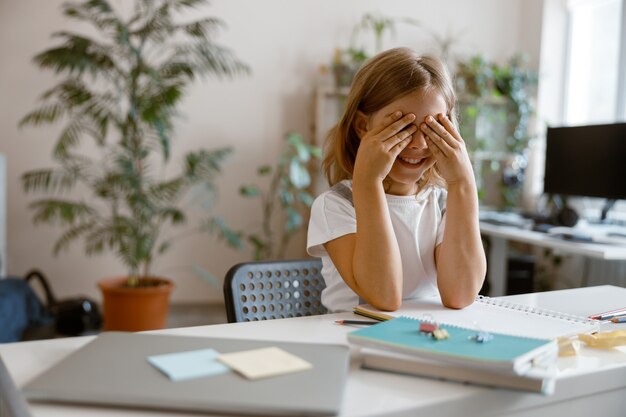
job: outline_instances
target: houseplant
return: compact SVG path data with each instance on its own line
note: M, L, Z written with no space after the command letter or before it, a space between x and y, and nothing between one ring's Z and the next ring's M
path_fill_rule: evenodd
M523 56L515 55L504 66L490 61L477 54L466 61L457 62L456 81L460 99L461 132L475 158L476 172L486 177L486 173L482 172L482 163L487 162L486 167L500 174L498 182L500 193L498 205L505 209L515 207L519 202L526 158L525 153L531 138L529 124L534 111L532 98L538 79L538 73L527 66ZM486 197L482 190L481 197ZM479 178L479 182L485 178Z
M90 25L97 33L93 37L66 31L54 33L62 43L37 55L34 59L39 68L55 71L62 77L59 83L43 94L41 106L24 117L20 124L37 126L63 121L64 126L55 143L53 154L56 167L29 171L22 176L24 191L47 194L31 204L34 223L59 224L64 231L54 246L55 254L82 237L88 256L111 250L128 269L128 276L99 282L104 298L105 329L138 330L164 326L171 281L152 276L152 262L172 246L172 227L185 225L189 209L181 205L181 197L191 190L205 189L208 199L213 199L214 179L230 149L198 150L185 155L180 172L170 177L164 174L174 139L174 120L182 99L190 84L200 75L231 76L248 70L229 50L213 42L214 33L222 24L220 20L210 17L178 23L177 16L206 2L202 0L135 0L129 17L125 18L106 0L87 0L79 3L65 3L62 8L66 17ZM206 216L193 230L216 232L232 245L238 245L238 237L217 217ZM159 302L148 302L150 310L144 314L137 309L140 302L132 297L140 293L158 293ZM81 191L82 197L69 192L77 188ZM123 305L116 309L115 301L120 301Z
M395 18L373 13L365 13L354 27L351 36L350 47L345 49L337 48L334 54L332 64L332 69L334 74L337 87L349 87L355 74L362 65L369 57L382 51L384 38L389 34L395 35L397 23L409 24L416 27L420 26L418 21L414 19L406 17ZM374 49L369 48L365 45L373 40Z
M307 190L311 184L311 176L308 168L310 163L321 158L321 150L317 147L306 143L302 135L295 133L286 134L285 148L277 163L274 167L267 165L260 166L257 171L260 178L269 178L269 186L265 187L254 184L240 187L240 195L249 198L257 198L261 200L262 222L260 231L249 233L247 238L254 248L254 260L283 259L290 240L303 226L303 220L302 211L311 207L313 198ZM278 213L281 217L279 226L271 223Z

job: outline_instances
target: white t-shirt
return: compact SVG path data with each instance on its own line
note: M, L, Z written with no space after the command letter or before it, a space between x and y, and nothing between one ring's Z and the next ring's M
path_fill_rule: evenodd
M395 235L398 240L403 270L403 299L438 296L437 276L434 253L435 247L442 242L445 223L445 206L446 190L435 186L428 186L417 195L405 196L386 195L387 202ZM332 189L323 193L316 198L312 206L307 239L307 250L310 255L322 259L322 273L327 287L322 293L322 302L327 309L333 312L350 310L360 302L359 298L343 280L330 258L323 245L330 241L347 234L356 233L356 216L351 197L352 181L345 180L340 183L349 188L342 187L344 191L349 191L346 196Z

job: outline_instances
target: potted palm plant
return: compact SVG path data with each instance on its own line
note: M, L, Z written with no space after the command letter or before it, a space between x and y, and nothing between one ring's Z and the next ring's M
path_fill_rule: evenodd
M200 75L230 76L247 71L247 67L236 58L232 52L213 42L215 31L223 24L219 19L208 17L179 23L177 17L203 4L205 0L135 0L126 18L106 0L88 0L78 3L64 3L64 15L93 27L97 35L90 36L64 31L53 34L62 43L39 54L33 60L43 69L51 70L62 76L60 82L43 94L40 106L22 119L21 125L43 125L62 121L64 126L54 145L53 156L56 167L28 171L21 177L25 191L46 194L31 204L34 222L61 225L63 232L53 248L56 254L77 239L83 239L88 256L112 250L128 269L128 276L103 280L98 284L103 292L105 330L140 330L165 327L172 281L152 275L152 261L173 246L172 227L185 225L189 212L181 203L182 196L191 190L205 189L208 198L214 198L214 179L230 149L198 150L186 154L180 171L169 178L162 173L170 158L173 135L173 122L182 98L189 85ZM220 218L206 214L192 230L218 233L230 245L239 245L239 236L230 230Z

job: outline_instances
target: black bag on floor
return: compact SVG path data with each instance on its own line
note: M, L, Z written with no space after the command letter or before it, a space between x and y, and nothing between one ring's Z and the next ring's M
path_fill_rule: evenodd
M80 297L57 301L45 276L39 270L32 270L24 278L10 277L0 279L0 343L4 343L53 337L57 335L74 336L101 329L102 321L101 314L96 303L88 298ZM32 280L37 281L42 288L46 298L46 303L42 302L31 286Z
M61 335L76 336L91 331L95 331L100 329L102 324L102 318L97 304L92 300L84 296L57 301L49 285L48 281L42 273L37 270L33 270L26 275L24 279L28 283L33 279L37 280L42 287L46 296L47 310L54 318L56 332Z

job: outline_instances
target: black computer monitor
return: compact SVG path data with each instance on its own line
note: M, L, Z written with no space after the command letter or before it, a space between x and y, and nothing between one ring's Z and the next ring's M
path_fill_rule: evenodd
M544 192L551 195L594 197L612 200L626 199L626 123L562 127L552 127L547 129L544 187Z

